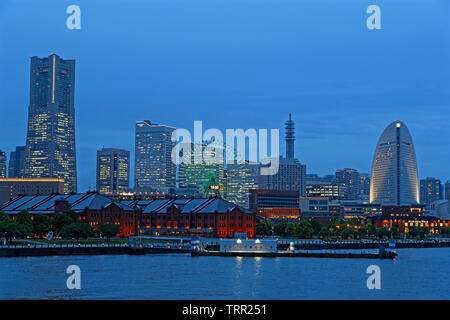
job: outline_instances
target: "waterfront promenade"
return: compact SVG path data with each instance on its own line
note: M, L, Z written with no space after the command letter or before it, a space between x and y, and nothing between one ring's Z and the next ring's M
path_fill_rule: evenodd
M65 243L61 244L49 243L42 243L32 240L27 243L4 245L0 245L0 257L50 256L63 255L89 255L132 254L150 254L173 253L191 253L191 245L189 239L184 239L183 243L171 243L163 242L164 238L161 242L141 243L142 244L119 243ZM378 249L381 247L390 247L389 241L323 241L315 239L307 240L291 239L278 239L277 250L282 251L286 251L293 242L295 250L327 250ZM442 239L440 240L399 240L395 241L395 248L439 248L450 247L450 239ZM204 248L211 251L219 251L219 239L211 238L201 238L201 243Z
M178 244L156 243L138 248L129 245L128 243L82 244L67 243L63 244L38 244L34 244L4 245L0 246L0 257L14 257L37 256L48 256L71 255L99 255L122 254L140 254L163 253L186 253L190 252L190 244Z

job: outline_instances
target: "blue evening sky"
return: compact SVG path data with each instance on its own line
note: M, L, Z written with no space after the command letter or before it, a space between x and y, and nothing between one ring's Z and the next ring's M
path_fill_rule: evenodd
M295 154L307 167L308 173L330 174L337 168L349 167L369 172L376 143L383 129L395 119L403 120L409 128L415 144L420 177L435 176L444 181L450 179L450 111L450 0L140 0L107 1L91 0L0 0L0 149L10 152L14 147L25 143L29 89L30 56L44 57L55 52L65 59L76 59L76 133L79 192L95 184L96 151L103 146L134 150L134 121L144 119L192 130L194 120L202 120L204 128L282 128L290 111L297 126ZM382 30L367 30L366 25L366 8L372 4L381 6ZM66 6L75 4L81 7L81 30L67 30L66 25Z

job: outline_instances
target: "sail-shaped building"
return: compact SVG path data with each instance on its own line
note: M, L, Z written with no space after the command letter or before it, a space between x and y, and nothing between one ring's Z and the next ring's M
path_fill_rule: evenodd
M404 206L414 205L419 203L419 187L417 165L415 152L411 135L405 123L401 121L394 121L385 128L377 144L372 164L370 187L370 202L383 205Z

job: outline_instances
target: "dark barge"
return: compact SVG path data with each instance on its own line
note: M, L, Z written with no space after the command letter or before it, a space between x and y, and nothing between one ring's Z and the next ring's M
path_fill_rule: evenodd
M227 252L215 251L199 250L191 251L191 256L211 256L234 257L288 257L331 258L348 258L371 259L394 259L397 257L397 253L393 251L387 251L375 253L346 253L342 252L338 253L334 252L288 252L290 251L282 252Z

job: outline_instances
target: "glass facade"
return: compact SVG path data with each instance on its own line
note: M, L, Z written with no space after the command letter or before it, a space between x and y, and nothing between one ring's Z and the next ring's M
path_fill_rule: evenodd
M17 146L15 150L10 153L10 157L8 171L8 178L20 178L24 177L25 163L26 147L24 146Z
M168 188L175 187L176 183L176 164L172 162L171 155L174 144L171 139L175 128L163 125L154 124L147 120L136 122L135 151L135 186L138 188L147 188L157 190L164 188Z
M129 151L125 150L110 148L104 148L101 150L97 151L97 176L96 183L97 191L101 194L113 194L127 191L129 188L129 174L130 170L129 165L130 155Z

